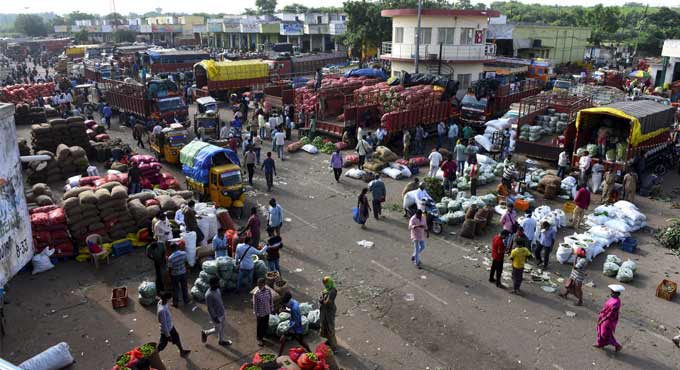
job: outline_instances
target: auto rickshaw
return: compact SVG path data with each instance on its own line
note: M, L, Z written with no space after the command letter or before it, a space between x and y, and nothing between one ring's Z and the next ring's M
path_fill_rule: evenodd
M189 142L188 133L181 124L171 124L170 127L164 128L158 136L151 133L149 142L151 150L157 158L171 164L180 164L179 156L181 149Z

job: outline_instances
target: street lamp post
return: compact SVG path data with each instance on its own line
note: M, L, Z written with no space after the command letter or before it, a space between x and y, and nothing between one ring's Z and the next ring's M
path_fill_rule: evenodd
M415 73L419 73L419 51L421 32L421 16L422 4L422 0L418 0L417 17L418 17L417 24L416 35L415 39L416 43L415 60Z

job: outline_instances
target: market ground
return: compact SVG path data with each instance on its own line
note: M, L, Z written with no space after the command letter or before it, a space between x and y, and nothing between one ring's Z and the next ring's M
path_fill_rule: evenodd
M337 185L328 171L328 156L299 153L277 162L278 174L272 194L265 194L262 173L257 171L255 188L248 195L248 206L265 204L273 196L282 204L287 222L282 232L285 244L281 261L284 278L290 282L299 301L315 302L322 288L321 277L331 274L339 284L337 334L342 348L337 355L344 369L653 369L668 370L680 368L680 352L669 339L678 334L680 299L668 302L655 297L655 287L662 278L680 280L678 259L656 244L648 231L635 234L642 244L638 253L633 256L617 249L608 251L639 263L635 282L626 286L617 337L624 347L621 353L593 348L597 314L607 295L606 285L615 281L601 274L604 253L589 266L587 281L595 285L585 287L585 306L578 307L541 288L561 285L558 278L567 276L570 268L552 262L550 281L533 281L526 273L523 296L512 295L488 282L488 262L491 231L473 241L455 236L460 227L447 226L442 236L430 236L423 258L423 270L417 270L410 262L411 249L406 222L400 211L400 193L406 181L385 180L389 191L384 220L370 219L364 231L351 220L351 210L364 183L344 177ZM7 334L1 341L0 355L16 364L61 341L68 342L77 361L73 370L109 369L117 356L142 343L159 340L154 307L142 307L136 299L139 282L153 279L153 267L139 249L134 254L116 258L96 272L90 263L60 262L53 270L34 276L24 272L11 280L6 309ZM224 349L211 338L206 346L201 343L199 330L210 325L203 303L172 310L175 325L186 347L194 352L183 360L172 345L161 354L168 369L237 369L258 350L249 296L226 293L224 298L227 309L227 332L235 345ZM642 200L638 202L653 228L662 226L666 218L679 215L669 202ZM130 289L130 307L114 311L110 303L111 288L124 285ZM678 201L678 176L667 177L665 191ZM111 134L133 144L129 128L114 127ZM276 352L276 340L270 340L264 351ZM362 239L375 242L371 249L357 245ZM307 339L314 345L321 341L314 332ZM29 127L18 127L20 136L28 137ZM179 168L165 167L179 177ZM573 231L561 230L560 237Z

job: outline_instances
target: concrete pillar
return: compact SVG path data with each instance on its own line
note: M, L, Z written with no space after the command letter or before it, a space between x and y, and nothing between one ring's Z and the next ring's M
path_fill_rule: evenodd
M325 40L326 36L322 34L321 37L321 50L322 52L326 52L326 45Z

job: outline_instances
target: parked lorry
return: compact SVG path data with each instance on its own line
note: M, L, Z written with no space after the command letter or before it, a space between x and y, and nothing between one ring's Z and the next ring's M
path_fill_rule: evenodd
M182 124L174 123L164 129L158 134L150 134L149 139L149 143L151 151L157 158L159 161L162 160L170 164L179 164L179 154L182 149L189 141L188 133Z
M674 147L671 137L672 128L674 124L676 109L675 107L647 100L617 102L606 106L589 108L582 110L577 114L575 140L574 146L575 152L572 158L572 166L577 167L580 158L586 150L593 156L593 162L601 162L607 170L623 171L636 167L637 162L644 160L646 172L651 172L662 175L676 163L674 156ZM606 153L598 153L597 139L599 135L604 135L606 139ZM641 177L645 174L637 174Z
M179 50L173 49L152 49L145 52L144 61L149 64L151 72L155 74L160 73L166 73L192 71L196 63L209 59L209 53L202 51Z
M241 212L245 203L245 191L242 181L240 164L237 154L229 149L223 148L198 140L194 140L185 146L180 152L180 160L188 189L193 191L198 199L202 201L212 201L217 207L232 208Z
M282 78L290 78L294 76L302 76L313 75L318 69L322 69L328 65L340 65L347 64L348 59L346 53L319 53L317 54L295 55L296 56L284 55L268 61L271 65L271 73L275 79L278 75Z
M196 100L197 108L193 118L194 133L202 140L221 147L227 146L227 137L221 137L220 131L224 123L220 120L218 103L213 97L204 97Z
M265 101L270 103L272 107L280 108L286 105L295 103L295 90L292 83L288 80L284 80L275 82L268 86L263 89L264 97Z
M141 121L148 125L152 125L154 121L170 123L175 122L187 122L188 109L176 84L169 80L151 80L144 85L133 80L127 82L109 79L104 79L101 84L104 88L106 102L120 112L135 116L136 119Z
M238 93L252 89L255 86L263 86L268 82L269 74L269 65L265 62L261 60L253 60L227 61L219 62L212 60L204 60L194 65L194 76L196 84L197 96L206 96L208 95L224 99L234 92Z
M556 94L540 94L535 96L522 99L519 104L515 142L515 152L534 158L556 162L560 152L568 148L573 147L575 138L575 122L577 114L580 110L592 107L592 98L588 96L560 96ZM541 134L530 137L526 134L533 129L541 130Z
M469 89L467 94L462 99L460 103L460 118L461 122L474 128L481 129L484 123L492 119L500 117L507 112L511 104L518 102L522 99L527 97L536 95L542 91L544 84L543 80L529 79L510 84L499 85L495 82L491 82L487 79L478 81ZM480 85L487 85L492 88L485 88Z

